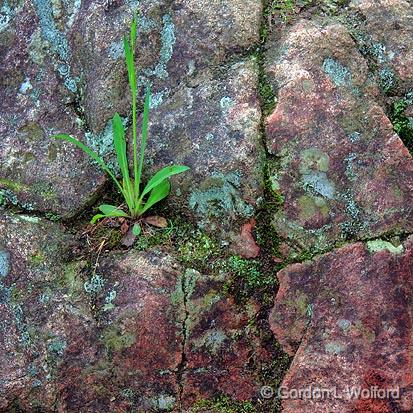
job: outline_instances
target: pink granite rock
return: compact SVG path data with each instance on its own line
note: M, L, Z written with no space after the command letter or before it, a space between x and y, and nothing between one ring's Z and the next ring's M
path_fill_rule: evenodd
M267 119L266 133L269 151L279 157L279 162L274 166L270 177L274 191L281 193L285 201L274 217L273 224L281 236L303 249L325 250L347 239L371 238L384 233L401 233L411 231L413 226L413 160L400 139L393 131L391 123L375 100L378 95L378 89L370 78L367 64L355 45L346 28L338 23L324 24L302 21L292 27L279 42L270 47L267 53L266 70L270 80L278 90L278 103L275 110Z
M319 257L313 261L292 265L279 272L280 286L270 318L271 329L288 353L295 356L290 369L282 384L283 412L288 413L314 412L361 413L411 412L413 408L413 355L411 345L413 322L412 318L413 286L413 239L409 238L405 243L396 247L388 241L377 240L349 245ZM306 388L335 390L336 397L333 392L323 400L305 396L300 399L294 399L294 390ZM369 397L351 397L351 387L355 391L363 389L371 392ZM373 395L379 389L396 390L385 399Z
M368 0L356 0L349 3L349 20L353 35L361 51L372 63L379 83L385 92L393 94L403 94L413 87L413 49L408 46L413 40L413 8L411 2L403 0L382 0L378 1Z

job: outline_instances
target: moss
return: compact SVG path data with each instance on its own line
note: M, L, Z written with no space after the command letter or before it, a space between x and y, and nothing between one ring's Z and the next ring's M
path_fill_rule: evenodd
M260 296L260 299L263 304L268 303L273 299L273 289L278 283L274 267L272 270L264 269L263 264L260 260L250 260L242 258L238 256L232 256L219 263L221 271L228 273L228 280L223 286L224 293L230 293L235 297L238 302L243 302L251 296Z
M80 275L81 271L86 265L86 261L81 261L77 262L73 262L66 265L56 281L58 286L66 291L66 292L71 298L75 298L83 294L84 288L84 283Z
M101 340L108 351L112 351L117 352L130 347L135 343L136 339L135 335L129 332L122 332L120 327L115 326L111 326L104 330L101 335Z
M18 182L12 180L1 178L0 181L0 188L5 188L15 192L20 192L23 190L27 190L27 186Z
M30 264L37 267L42 265L45 263L46 257L44 253L45 252L39 251L32 255L29 259Z
M151 232L142 233L135 242L134 249L139 251L143 251L158 245L163 245L169 242L171 238L174 227L172 223L170 227L165 229L151 229Z
M251 402L247 401L241 402L233 400L226 396L221 396L213 400L200 400L192 407L191 411L195 413L196 412L200 412L205 410L203 409L208 409L213 413L256 413L257 411Z
M182 243L182 244L178 249L180 256L181 261L186 265L195 266L203 266L213 255L217 255L219 252L219 248L216 242L209 236L201 231L196 231L191 238Z
M413 153L413 117L406 116L406 110L409 106L413 106L413 91L410 91L406 96L400 99L393 103L390 118L393 124L393 127L395 131L400 137L408 149Z
M49 201L57 200L58 196L56 192L50 183L44 182L40 182L32 185L31 190L31 192L33 192L37 194L43 198L44 200Z

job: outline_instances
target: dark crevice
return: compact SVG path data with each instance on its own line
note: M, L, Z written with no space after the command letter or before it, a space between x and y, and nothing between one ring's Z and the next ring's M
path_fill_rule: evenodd
M189 316L188 305L188 300L189 296L187 276L185 272L183 272L181 280L181 285L183 300L184 318L182 322L182 328L181 332L182 338L181 359L179 364L176 370L176 375L178 387L178 399L179 407L182 411L182 400L184 388L184 376L186 369L187 363L186 350L186 346L188 337L188 333L187 328Z

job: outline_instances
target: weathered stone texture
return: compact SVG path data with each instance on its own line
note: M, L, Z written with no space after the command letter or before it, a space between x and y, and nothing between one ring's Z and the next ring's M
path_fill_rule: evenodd
M283 413L316 412L375 412L388 413L396 411L409 412L413 410L412 377L413 356L411 345L412 330L413 242L411 236L405 243L395 246L386 241L378 240L348 245L311 261L290 266L278 273L280 286L270 318L272 330L286 351L295 356L293 363L283 383L284 390L312 388L337 388L337 398L331 396L323 400L304 399L300 400L287 399L283 401ZM352 386L363 389L369 389L375 386L381 389L400 389L400 398L350 398L345 389Z
M273 190L280 193L286 201L275 215L273 223L279 233L302 249L325 250L347 239L371 238L384 233L398 234L412 230L413 180L413 161L408 151L393 130L390 122L375 100L378 90L368 73L367 65L344 26L337 24L321 24L305 21L301 21L291 28L279 43L268 49L266 69L270 80L278 90L278 103L276 109L267 119L267 140L269 151L280 158L279 162L273 169L271 179Z

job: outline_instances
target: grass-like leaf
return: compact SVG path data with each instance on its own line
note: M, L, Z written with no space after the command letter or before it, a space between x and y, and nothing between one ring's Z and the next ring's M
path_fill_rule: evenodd
M146 92L144 108L142 124L141 146L140 149L140 156L138 169L136 175L136 181L138 186L140 185L141 179L144 160L144 157L148 136L149 114L151 95L150 87L149 86Z
M169 194L171 186L169 181L168 180L164 180L157 186L153 188L151 192L147 201L142 209L142 214L144 213L155 204L165 198Z
M150 179L142 192L141 197L142 198L163 181L174 175L179 174L186 171L190 169L189 167L181 165L173 165L165 167L159 171Z
M59 134L54 137L66 141L75 145L89 155L113 180L124 198L128 208L128 213L113 205L104 204L99 207L100 212L94 216L90 222L94 224L97 220L108 217L123 217L138 218L155 204L165 198L170 192L170 187L169 177L187 171L188 167L180 165L168 166L155 173L141 192L140 187L143 170L145 152L149 131L149 116L151 96L151 91L149 85L146 90L142 122L140 153L138 160L137 139L137 87L135 67L135 52L137 32L137 19L134 15L130 29L129 37L124 36L123 43L130 90L132 97L132 119L133 171L129 169L127 146L124 127L120 115L116 112L112 119L114 148L122 177L120 182L101 157L91 149L78 140L67 134ZM141 226L136 222L133 228L133 233L138 236L141 232ZM147 196L146 203L143 199Z
M126 213L118 207L111 205L105 204L103 204L99 206L99 210L104 214L110 216L128 217L128 214Z

